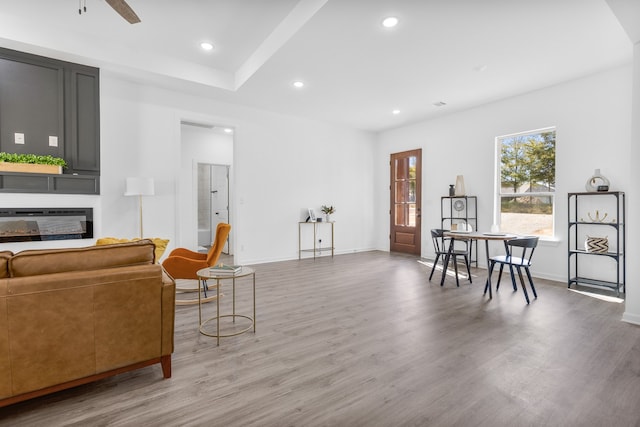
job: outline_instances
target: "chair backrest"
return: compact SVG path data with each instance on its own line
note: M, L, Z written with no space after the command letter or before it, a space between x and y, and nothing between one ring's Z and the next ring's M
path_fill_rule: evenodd
M445 230L441 229L431 229L431 235L434 247L436 254L438 253L442 253L445 251L444 238L443 234Z
M207 263L209 267L214 266L217 262L224 247L229 234L231 228L230 224L224 223L217 224L215 240L210 250L207 255Z
M509 246L509 252L512 257L517 257L521 258L522 264L530 264L531 259L536 248L538 243L539 237L523 237L507 241L507 245ZM517 248L521 248L520 254L514 253Z

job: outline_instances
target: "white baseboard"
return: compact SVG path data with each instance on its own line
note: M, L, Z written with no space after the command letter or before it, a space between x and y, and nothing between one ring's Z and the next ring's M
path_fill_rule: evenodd
M637 314L626 312L623 315L621 320L625 322L637 325L640 325L640 314Z

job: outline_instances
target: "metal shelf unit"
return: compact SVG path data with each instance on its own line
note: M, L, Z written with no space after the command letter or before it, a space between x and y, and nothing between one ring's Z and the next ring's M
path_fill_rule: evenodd
M477 196L441 196L441 228L445 230L452 230L454 227L463 222L472 226L474 231L478 231L477 214ZM478 267L478 242L476 240L469 242L471 245L470 256L470 263Z
M625 193L618 191L610 191L608 192L586 192L568 193L568 289L573 285L581 285L615 290L617 296L625 292L626 272L625 252L626 244L625 219L626 210L625 205ZM580 271L585 269L579 260L585 257L603 257L612 260L615 264L615 278L608 279L596 278ZM609 229L607 236L611 235L609 249L605 252L592 252L579 247L590 230ZM587 213L590 217L586 221L583 216L579 216L579 210L583 209L589 198L592 204L595 198L600 198L596 201L608 207L614 207L615 215L610 222L604 222L605 218L601 220L598 213L595 220ZM583 204L578 202L582 200Z

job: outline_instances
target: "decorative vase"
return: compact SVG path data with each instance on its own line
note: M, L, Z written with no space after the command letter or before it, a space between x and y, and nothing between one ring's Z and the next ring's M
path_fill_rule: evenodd
M464 196L465 194L464 178L463 175L457 175L456 179L455 190L455 196Z
M331 217L330 214L325 214L325 218L326 222L330 222L331 221Z
M451 197L455 196L455 187L452 183L452 185L449 185L449 196Z
M610 184L609 180L600 173L600 169L595 169L593 176L589 178L585 185L585 187L588 192L607 191L609 190L609 186Z

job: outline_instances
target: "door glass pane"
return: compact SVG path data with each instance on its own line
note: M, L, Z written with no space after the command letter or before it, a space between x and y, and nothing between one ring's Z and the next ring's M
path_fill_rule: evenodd
M416 182L417 181L413 180L408 183L408 188L407 201L411 202L415 202L416 200Z
M403 181L398 181L400 182L396 182L395 201L396 203L400 203L409 201L409 186L407 182Z
M397 159L395 164L396 170L396 174L395 179L398 180L403 180L407 178L408 174L408 160L407 158L403 158L401 159Z
M416 225L416 203L412 203L408 205L408 221L407 226L415 227Z
M406 209L406 205L402 204L397 204L395 207L395 225L403 226L406 225L407 218Z
M412 156L408 158L409 165L408 174L408 178L412 180L416 180L416 166L417 158L414 156Z

